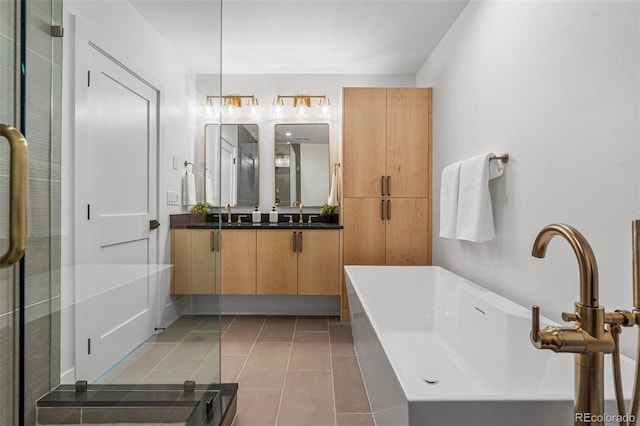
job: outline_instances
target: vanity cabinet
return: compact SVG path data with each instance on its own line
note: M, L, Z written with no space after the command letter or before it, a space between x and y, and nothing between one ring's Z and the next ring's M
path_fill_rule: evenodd
M256 294L256 259L257 255L256 250L256 230L230 230L226 229L221 232L221 290L222 294L231 294L252 295Z
M340 230L257 230L257 293L265 295L340 295Z
M220 260L218 239L220 230L173 229L171 233L171 259L174 266L172 271L171 294L212 294L219 293L220 287L218 279L218 271L220 267Z
M171 229L171 256L173 267L172 273L171 294L200 294L271 295L339 295L341 262L339 229L318 230L308 229L275 230L237 229L210 230L182 229ZM216 282L219 274L222 281Z
M432 112L432 90L427 88L343 88L343 138L342 142L343 186L341 217L344 228L343 259L345 265L431 265L431 196L432 132L431 128ZM343 279L343 320L348 316L348 303Z

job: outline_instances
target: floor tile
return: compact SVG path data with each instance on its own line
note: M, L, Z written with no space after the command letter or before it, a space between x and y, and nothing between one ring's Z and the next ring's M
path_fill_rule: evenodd
M180 384L187 380L191 380L191 379L195 371L187 370L171 370L165 371L157 370L153 370L139 382L142 384Z
M222 355L248 355L262 327L264 321L234 322L227 328L222 337Z
M260 390L238 389L237 414L232 426L274 426L276 421L281 394L281 390Z
M270 318L272 317L266 319L263 327L257 339L258 342L292 342L296 321L295 316L293 319L287 318Z
M334 356L332 359L334 387L336 406L336 412L349 413L365 413L370 412L370 409L360 370L355 356Z
M240 375L238 382L240 387L244 389L281 389L283 385L290 353L291 349L291 343L256 343Z
M330 324L329 331L331 346L331 355L335 356L340 355L346 355L353 356L355 355L353 343L351 325L334 325Z
M202 335L215 333L191 333L197 336L187 338L181 343L162 360L155 369L160 371L181 370L190 370L194 372L197 370L211 351L217 348L218 343L214 340L208 341L190 341L191 338L198 339L210 339Z
M194 316L182 316L162 332L153 336L148 339L148 342L162 343L163 342L179 342L185 338L186 334L193 330L200 322L202 319Z
M314 370L331 371L331 361L329 340L329 336L327 332L296 332L293 343L289 365L289 370Z
M241 372L244 366L248 356L244 355L236 356L238 355L222 355L221 365L222 383L237 383Z
M223 332L227 329L230 324L234 321L235 317L235 315L225 315L221 316L221 323L220 327Z
M296 331L328 331L328 322L327 317L322 316L316 317L308 316L301 316L297 318Z
M375 423L372 414L368 413L336 413L336 426L375 426Z
M110 370L96 381L96 383L105 384L137 384L165 358L178 344L173 343L145 343L139 347L117 364Z
M335 420L331 376L331 372L313 371L288 371L286 379L280 409L276 426L335 426Z
M221 369L220 354L216 347L208 355L193 375L191 379L193 380L198 384L221 383Z

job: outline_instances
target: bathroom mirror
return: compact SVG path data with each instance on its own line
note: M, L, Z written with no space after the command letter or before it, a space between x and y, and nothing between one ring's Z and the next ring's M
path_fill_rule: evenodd
M228 203L232 206L254 206L259 205L259 148L258 124L206 124L204 138L206 166L204 182L205 199L211 206L224 206Z
M282 207L290 207L297 206L301 203L307 206L322 206L327 200L329 192L329 124L277 124L275 128L275 204Z

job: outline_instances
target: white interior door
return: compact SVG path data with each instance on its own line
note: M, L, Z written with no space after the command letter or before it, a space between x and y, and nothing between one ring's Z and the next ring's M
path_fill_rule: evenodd
M76 353L77 379L92 381L150 336L154 331L155 276L148 265L157 263L157 231L150 230L150 220L157 219L157 142L158 91L122 65L91 45L88 54L88 149L89 154L87 204L87 264L78 267L77 281L77 349Z

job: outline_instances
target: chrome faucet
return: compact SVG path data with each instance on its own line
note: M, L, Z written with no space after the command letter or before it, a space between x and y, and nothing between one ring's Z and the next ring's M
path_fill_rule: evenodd
M301 224L303 224L303 208L304 206L300 201L299 206L299 219L298 223Z
M228 202L225 206L225 208L227 212L227 223L231 223L231 207L229 203Z
M621 311L606 313L598 303L598 272L595 257L589 244L582 234L573 227L562 224L552 224L542 229L536 238L532 251L533 257L544 258L549 241L557 234L566 239L572 247L577 257L580 275L580 301L575 303L575 312L561 314L564 321L575 321L575 326L570 328L548 327L541 331L539 327L539 306L533 306L531 341L536 348L564 352L575 353L575 425L603 426L603 422L590 421L604 415L604 387L603 370L605 353L614 353L614 357L619 354L618 343L618 336L621 326L633 326L640 322L637 306L635 312ZM634 222L634 272L640 260L640 251L637 246L638 222ZM637 415L639 396L636 379L631 415ZM634 299L636 292L640 294L640 284L634 273ZM614 375L617 382L621 382L619 370L617 372L614 363ZM619 402L618 406L621 416L624 405ZM621 394L616 396L619 401L625 401ZM635 299L634 304L640 302Z

